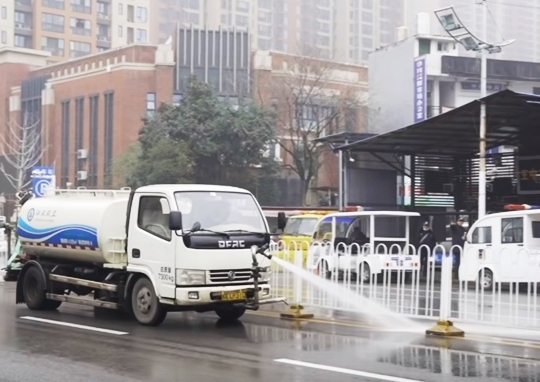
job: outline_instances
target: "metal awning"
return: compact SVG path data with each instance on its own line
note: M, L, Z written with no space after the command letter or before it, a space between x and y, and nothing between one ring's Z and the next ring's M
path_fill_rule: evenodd
M338 146L335 150L342 150L377 153L392 153L408 155L450 155L475 156L479 150L479 132L480 100L476 100L465 105L419 123L380 135L359 139L355 142ZM533 138L540 137L540 95L517 93L509 90L505 90L488 96L483 99L486 103L487 113L487 126L486 145L488 149L504 145L514 145L518 146L520 142L527 142L528 137Z

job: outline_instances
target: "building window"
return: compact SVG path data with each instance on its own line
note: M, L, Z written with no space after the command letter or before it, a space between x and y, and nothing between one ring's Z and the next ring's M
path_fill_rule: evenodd
M119 37L123 37L123 28L124 27L120 26L118 28L118 35Z
M249 20L248 16L238 15L236 15L236 25L240 27L248 27L249 25Z
M32 40L30 36L15 35L14 38L14 45L17 47L32 48Z
M75 58L85 56L91 53L91 44L89 43L80 42L76 41L71 41L70 44L70 56L71 58Z
M7 44L7 33L6 31L2 31L1 34L1 43L3 44Z
M98 168L99 140L98 141L99 133L99 95L90 96L90 134L89 157L89 171L87 183L89 187L90 186L97 187Z
M0 17L3 19L7 19L7 7L3 6L4 7L1 7Z
M130 22L134 22L135 20L135 7L132 5L128 5L127 8L127 21Z
M70 101L68 100L62 102L61 106L62 118L62 135L61 174L61 183L64 187L68 181L69 183L69 175L71 158L70 157Z
M91 0L71 0L71 8L73 12L75 12L89 14L92 12L91 4Z
M104 166L105 186L110 186L112 183L113 146L114 132L114 92L110 92L105 94L105 113L104 152Z
M137 7L137 22L139 22L146 23L148 19L147 10L147 8L143 7Z
M41 49L49 52L54 56L64 56L65 43L66 42L62 39L47 37L42 37L42 45Z
M362 34L368 36L372 36L373 34L373 26L368 24L362 24Z
M420 39L418 40L419 44L419 55L421 56L426 54L430 54L431 46L431 40L427 39Z
M42 3L44 7L53 8L63 10L65 7L64 0L43 0Z
M157 100L156 93L147 93L146 101L147 105L147 115L148 117L152 117L155 115L156 109Z
M181 103L183 97L182 94L178 93L174 93L176 94L173 94L173 106L179 106Z
M123 5L124 4L120 3L118 5L118 13L119 15L123 15Z
M64 17L60 15L53 14L47 13L42 13L42 28L44 31L48 31L60 33L64 33Z
M144 29L138 29L137 32L137 41L141 43L148 43L148 31Z
M137 29L137 32L136 41L140 43L147 43L147 31L144 29Z
M84 149L84 98L80 98L76 100L75 108L76 116L75 115L76 121L76 149L79 150ZM77 170L79 171L84 169L84 162L81 160L78 161Z
M76 35L87 36L91 36L91 22L90 20L75 18L71 18L70 20L70 24L72 33Z
M237 10L243 12L248 12L250 7L250 5L248 1L242 0L238 0L237 3Z

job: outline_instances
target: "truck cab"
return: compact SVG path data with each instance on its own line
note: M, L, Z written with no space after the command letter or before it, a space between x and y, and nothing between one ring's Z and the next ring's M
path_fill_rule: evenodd
M540 283L540 210L527 210L525 211L514 211L490 214L476 221L469 230L463 252L459 272L460 281L473 282L480 282L481 287L485 289L492 289L496 283L512 282L525 283Z

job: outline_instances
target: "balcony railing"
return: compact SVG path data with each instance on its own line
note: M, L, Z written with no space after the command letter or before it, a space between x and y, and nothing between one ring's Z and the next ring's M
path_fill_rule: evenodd
M52 56L60 56L60 57L64 56L64 49L57 47L46 46L42 46L42 50L50 52Z
M75 50L71 50L70 54L71 58L76 58L86 56L90 54L90 52Z
M16 21L15 26L16 29L28 30L32 30L33 28L31 23L17 23Z
M110 20L110 15L105 13L99 12L98 11L97 15L99 19Z
M93 11L92 10L90 6L87 6L79 4L71 4L72 11L75 12L89 14Z
M91 36L91 29L81 28L76 27L72 27L71 30L73 34L83 36Z
M44 22L42 24L42 29L45 31L49 31L53 32L62 33L64 32L64 25L50 23Z
M15 3L16 8L17 6L28 7L32 7L32 0L16 0Z
M64 0L43 0L42 3L44 7L59 9L63 10L65 8L65 4Z
M110 42L110 38L106 35L98 35L97 37L98 41L106 42Z

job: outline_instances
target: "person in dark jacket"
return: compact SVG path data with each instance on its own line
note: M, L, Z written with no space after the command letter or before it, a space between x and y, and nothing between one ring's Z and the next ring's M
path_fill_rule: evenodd
M437 242L435 235L430 226L429 222L425 222L422 228L419 233L419 244L421 268L421 273L423 277L427 277L428 259L431 254L432 254Z
M462 252L464 247L466 232L465 228L463 226L464 221L463 218L459 218L455 224L451 224L450 226L452 234L452 251L455 258L454 269L454 276L457 278L462 255L463 256Z

